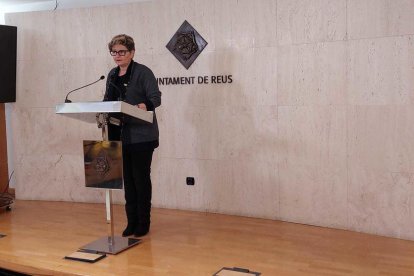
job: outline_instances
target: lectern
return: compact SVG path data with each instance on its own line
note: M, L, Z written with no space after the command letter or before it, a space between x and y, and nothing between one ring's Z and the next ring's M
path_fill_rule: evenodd
M133 120L138 120L144 123L152 123L153 119L153 112L143 110L121 101L108 101L106 102L88 102L66 103L60 104L56 106L56 113L71 117L91 123L97 123L98 127L102 129L102 135L103 141L84 141L85 178L86 182L86 187L97 188L106 190L106 209L108 229L108 236L101 238L82 247L83 250L107 253L112 254L116 254L139 243L139 239L119 237L114 235L114 230L112 200L112 190L121 189L123 185L122 168L122 146L120 141L108 141L108 124L113 124L118 125L121 123L119 119L121 115Z

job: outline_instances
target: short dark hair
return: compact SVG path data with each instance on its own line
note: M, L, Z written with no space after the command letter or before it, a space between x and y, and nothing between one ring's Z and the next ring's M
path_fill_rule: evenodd
M115 36L114 36L110 42L108 44L109 51L112 51L112 47L115 45L122 45L126 47L129 51L135 50L135 44L133 38L125 34L120 34Z

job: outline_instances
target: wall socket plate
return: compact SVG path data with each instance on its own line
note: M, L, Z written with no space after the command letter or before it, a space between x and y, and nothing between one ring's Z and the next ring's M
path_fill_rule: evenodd
M195 181L194 177L187 177L186 180L186 184L189 185L194 186L195 185Z

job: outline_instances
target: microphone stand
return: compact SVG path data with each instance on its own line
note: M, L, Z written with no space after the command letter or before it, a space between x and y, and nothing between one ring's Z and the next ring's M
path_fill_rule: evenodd
M96 83L100 81L101 80L105 79L105 76L101 76L98 80L91 83L78 88L71 91L67 93L66 97L65 98L65 103L71 103L72 101L68 99L69 94L78 90L86 87Z

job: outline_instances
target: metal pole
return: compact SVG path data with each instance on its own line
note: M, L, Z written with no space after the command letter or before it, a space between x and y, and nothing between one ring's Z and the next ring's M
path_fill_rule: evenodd
M112 195L112 190L108 189L106 191L106 201L107 215L108 233L108 242L112 245L113 245L115 241L114 236L114 231L113 214ZM108 209L109 207L109 211L108 213Z
M110 245L113 245L115 241L114 236L114 229L113 216L112 195L112 190L108 189L106 191L106 213L108 228L108 241ZM108 141L109 140L108 129L108 114L103 114L102 135L102 137L104 141Z

